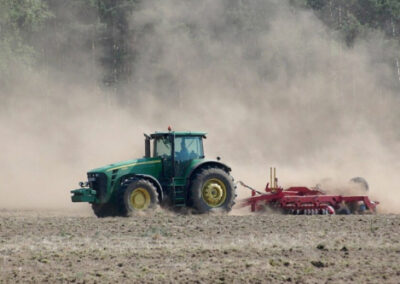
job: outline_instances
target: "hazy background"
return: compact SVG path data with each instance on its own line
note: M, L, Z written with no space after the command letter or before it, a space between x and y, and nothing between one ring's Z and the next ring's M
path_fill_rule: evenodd
M222 161L232 166L234 178L262 189L269 178L269 166L277 167L280 184L284 186L297 185L312 186L327 178L340 188L353 176L362 176L368 180L372 197L381 201L380 212L400 212L400 192L397 179L399 169L399 83L393 64L400 47L383 33L372 29L349 44L336 32L330 29L312 12L285 1L227 1L146 0L141 2L129 13L124 15L126 26L135 33L124 41L124 48L131 51L133 58L124 62L126 81L111 81L120 71L104 75L104 55L108 47L95 48L95 42L79 49L79 41L74 45L74 30L58 31L43 44L43 49L64 40L73 47L47 57L46 61L30 69L14 65L0 91L0 178L0 208L88 208L88 204L80 205L71 203L69 190L76 188L78 181L86 179L86 170L103 165L144 155L143 133L167 129L169 124L176 130L195 130L209 132L205 144L206 155L210 158L221 156ZM72 9L60 13L72 21L78 12ZM240 198L248 194L245 189L240 189ZM60 64L51 64L64 57Z

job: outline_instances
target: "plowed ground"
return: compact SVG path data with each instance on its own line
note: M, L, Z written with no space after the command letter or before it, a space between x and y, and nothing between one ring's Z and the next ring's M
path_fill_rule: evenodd
M272 214L238 216L234 215L177 215L164 211L128 218L111 218L99 219L91 215L71 212L2 210L0 214L0 283L27 282L68 282L85 283L122 282L150 283L159 282L166 283L187 282L210 283L266 283L270 282L303 283L400 283L400 215L309 216L292 216Z

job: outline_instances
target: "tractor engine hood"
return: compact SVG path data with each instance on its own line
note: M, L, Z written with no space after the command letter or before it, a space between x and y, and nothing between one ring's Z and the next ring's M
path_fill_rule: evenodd
M71 191L72 195L72 202L106 202L110 197L113 191L111 190L114 185L119 184L119 177L127 175L137 174L156 175L161 167L161 158L143 158L141 159L134 159L111 164L98 168L90 170L87 174L88 176L88 182L81 182L80 184L81 188Z
M140 159L136 159L119 162L111 164L98 168L90 170L88 173L98 173L100 172L109 173L115 170L125 170L136 166L149 165L155 164L161 162L160 158L142 158Z

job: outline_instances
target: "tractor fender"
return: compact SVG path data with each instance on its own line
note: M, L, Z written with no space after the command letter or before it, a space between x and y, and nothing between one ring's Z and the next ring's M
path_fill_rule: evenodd
M148 180L154 184L156 188L158 194L158 198L160 202L163 200L163 192L162 187L158 180L153 177L154 176L143 174L133 174L131 175L124 176L120 179L127 179L138 178L142 178ZM123 185L124 185L125 181L124 181L120 184Z
M231 168L225 164L217 161L205 161L198 164L189 172L187 182L187 186L189 186L191 180L193 175L199 170L206 167L217 167L222 169L228 173L231 171Z

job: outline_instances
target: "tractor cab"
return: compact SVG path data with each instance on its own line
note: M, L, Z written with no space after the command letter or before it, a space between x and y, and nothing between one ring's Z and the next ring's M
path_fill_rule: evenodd
M204 158L203 142L203 138L206 138L206 133L200 132L176 132L171 131L167 132L157 132L150 135L145 135L145 158L161 158L163 166L163 177L167 179L183 177L185 176L186 169L188 169L192 163L197 163ZM153 145L151 146L151 141Z

